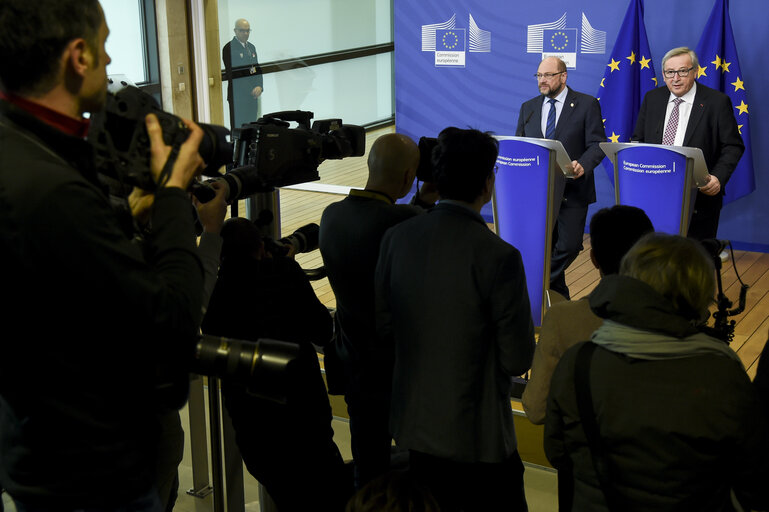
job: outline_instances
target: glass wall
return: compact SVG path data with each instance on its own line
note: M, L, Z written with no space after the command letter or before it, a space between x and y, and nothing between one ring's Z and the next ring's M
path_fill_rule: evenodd
M134 83L142 83L148 81L143 43L144 38L143 25L139 0L128 1L124 0L100 0L110 32L106 45L106 49L112 60L107 72L111 75L123 75L127 77Z
M391 0L220 0L218 10L220 47L230 44L232 67L228 74L224 60L220 62L223 73L223 102L227 127L231 125L228 100L228 84L232 82L231 98L236 112L235 124L257 120L250 117L285 110L306 110L314 113L314 119L341 118L348 124L366 124L391 118L393 114L392 86L392 19ZM237 20L246 20L239 23L240 35L235 31ZM257 94L253 89L258 86L262 90ZM382 45L389 45L389 50L382 49ZM256 58L248 60L254 51ZM251 28L247 34L244 27Z

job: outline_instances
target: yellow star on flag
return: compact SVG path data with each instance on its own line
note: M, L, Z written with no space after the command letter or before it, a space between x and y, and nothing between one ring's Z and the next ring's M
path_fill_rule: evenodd
M603 77L600 84L600 87L605 87L604 83L605 79L605 77Z
M739 110L739 114L748 113L748 105L744 103L744 100L741 100L741 104L740 105L736 105L735 108Z
M740 135L742 135L741 130L741 128L745 125L738 125L738 131Z
M699 66L697 77L698 78L702 76L707 76L706 72L705 72L707 67L705 67Z
M717 54L716 57L714 61L711 61L711 63L715 64L716 69L717 68L721 67L721 59Z
M608 137L612 143L618 143L619 141L620 135L616 134L613 130L612 133L612 135Z
M656 87L658 84L658 82L656 77L652 77L653 82L654 81Z
M744 85L744 83L738 76L736 81L731 83L735 88L735 92L741 89L741 90L745 90Z
M722 64L722 71L725 73L730 71L728 67L732 64L725 61L723 61Z
M650 69L649 66L649 62L652 60L641 56L640 62L641 68L641 69L646 68Z
M611 68L612 72L615 70L619 70L619 63L620 62L616 61L612 58L610 64L607 65Z
M629 60L631 65L636 61L636 57L634 51L631 51L631 55L625 58Z

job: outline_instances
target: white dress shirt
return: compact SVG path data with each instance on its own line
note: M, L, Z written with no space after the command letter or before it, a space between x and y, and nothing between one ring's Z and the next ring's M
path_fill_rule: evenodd
M674 146L683 146L683 142L695 97L697 85L695 81L692 87L687 93L680 97L683 101L679 106L679 120L674 142ZM674 107L674 103L673 101L677 96L671 93L668 101L663 128L666 127L672 111Z
M568 91L568 87L565 86L561 92L555 97L556 119L555 121L556 127L563 108ZM541 115L541 127L543 136L546 136L547 119L550 109L549 97L543 95L543 103Z

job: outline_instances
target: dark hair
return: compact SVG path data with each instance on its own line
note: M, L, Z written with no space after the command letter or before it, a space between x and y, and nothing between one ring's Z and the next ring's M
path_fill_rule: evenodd
M417 482L408 472L393 470L370 481L349 500L345 512L439 512L440 508L436 500L427 488Z
M103 17L102 10L97 0L2 0L2 9L0 9L0 85L6 92L26 94L47 92L54 87L56 77L59 72L59 58L69 42L77 38L84 38L93 49L98 48L98 33Z
M259 229L251 220L241 217L234 217L225 221L220 232L223 241L221 252L221 259L244 257L252 257L262 246L263 242Z
M489 134L473 129L464 130L454 127L449 127L441 131L437 139L437 145L433 150L432 157L436 184L442 198L472 202L482 194L486 179L493 173L498 153L498 141Z
M622 258L633 245L645 234L654 231L652 223L643 210L636 207L624 205L616 205L609 208L600 209L592 217L590 223L590 237L594 258L601 271L604 275L615 274L619 272L620 263Z

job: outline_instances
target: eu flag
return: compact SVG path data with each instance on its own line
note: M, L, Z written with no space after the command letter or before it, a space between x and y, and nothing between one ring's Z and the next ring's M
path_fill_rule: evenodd
M735 116L746 149L726 187L724 202L730 202L748 194L755 189L755 182L750 139L749 112L745 86L742 77L728 10L728 0L717 0L706 24L696 50L700 66L697 81L705 85L725 93L732 101Z
M465 52L465 29L439 29L435 31L436 39L435 47L436 51L448 51Z
M543 53L577 53L577 29L545 29L543 32Z
M657 80L651 56L643 18L643 0L631 0L620 29L596 97L600 100L605 130L610 142L628 142L632 135L641 103L646 93L657 86ZM609 179L613 184L613 173L611 165L607 163L604 166L609 175Z

